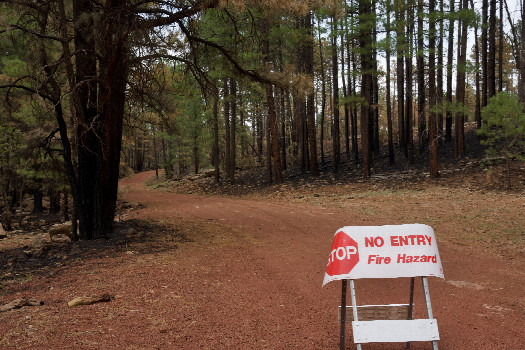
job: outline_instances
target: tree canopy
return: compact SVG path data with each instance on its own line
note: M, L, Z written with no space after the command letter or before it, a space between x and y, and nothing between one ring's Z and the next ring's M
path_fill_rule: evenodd
M47 1L7 0L0 3L0 91L2 95L0 130L0 184L2 188L1 211L13 211L23 193L48 193L57 182L72 195L75 217L79 222L79 239L106 237L111 231L116 205L119 174L125 166L137 171L162 167L169 178L213 167L216 181L234 182L237 167L265 166L268 181L285 182L285 170L292 167L316 177L322 168L337 172L342 161L361 162L365 178L372 174L374 162L387 147L391 164L402 161L412 164L417 157L428 157L431 177L439 177L440 146L453 140L456 158L464 156L464 125L473 114L484 137L491 139L484 131L498 113L490 112L499 99L524 102L525 46L522 41L524 11L502 11L506 3L462 2L358 0L264 1L234 0L152 1L130 0L104 1L82 0L51 0ZM485 107L491 97L502 90L498 98ZM398 149L402 158L393 156ZM520 113L509 118L519 120Z

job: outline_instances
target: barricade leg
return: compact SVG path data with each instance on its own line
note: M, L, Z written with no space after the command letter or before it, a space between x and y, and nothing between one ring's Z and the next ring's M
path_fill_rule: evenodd
M346 304L347 280L343 278L342 283L341 305L341 313L340 334L340 350L345 350L345 341L346 319Z
M422 281L424 293L426 307L427 311L427 315L429 319L434 319L431 304L429 289L428 284L427 277L422 277ZM437 341L433 340L432 343L433 350L438 350L438 346Z
M407 319L410 320L413 318L413 300L414 290L415 278L411 276L410 285L409 302ZM406 349L409 349L410 347L410 342L407 342L406 345Z
M358 322L358 315L357 308L356 295L355 290L354 281L352 278L350 281L350 286L351 298L353 310L353 315L354 321ZM360 342L355 345L357 346L357 350L362 350Z

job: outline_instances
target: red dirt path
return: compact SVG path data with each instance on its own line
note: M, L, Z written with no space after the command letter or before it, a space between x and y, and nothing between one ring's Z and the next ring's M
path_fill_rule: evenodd
M45 279L35 279L11 290L2 299L2 304L17 297L30 296L45 300L45 306L0 313L0 349L338 349L337 307L340 296L340 283L334 282L320 288L333 233L341 226L380 224L349 210L305 204L206 196L180 195L149 189L142 183L153 174L149 171L121 182L123 199L143 203L146 207L133 213L135 218L162 222L183 232L193 242L177 243L177 248L138 252L131 250L116 256L101 256ZM523 349L525 340L525 266L523 262L490 254L478 245L472 246L453 244L451 239L440 239L440 232L436 230L446 280L429 278L434 315L438 322L440 334L439 349ZM358 304L407 303L409 279L356 281ZM75 296L109 293L115 296L112 302L68 309L65 304ZM421 283L417 283L415 292L416 318L425 317ZM366 344L362 349L404 349L404 344ZM431 349L430 343L412 343L412 349ZM347 333L347 349L353 348L350 326ZM397 203L396 211L403 212L407 203Z

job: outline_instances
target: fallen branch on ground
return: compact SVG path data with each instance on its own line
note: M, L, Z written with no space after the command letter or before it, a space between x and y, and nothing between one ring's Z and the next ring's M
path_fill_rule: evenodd
M25 306L39 306L44 304L44 302L42 301L38 301L35 299L28 299L22 298L24 299L17 299L3 306L0 306L0 312L3 312L21 308Z
M68 302L68 306L71 307L82 305L89 305L100 302L108 302L111 300L111 296L108 294L103 294L103 295L96 297L78 297Z

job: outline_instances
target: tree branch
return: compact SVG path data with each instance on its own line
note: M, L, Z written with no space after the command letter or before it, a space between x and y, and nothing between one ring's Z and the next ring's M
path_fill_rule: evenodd
M234 56L235 55L224 48L224 47L218 44L208 40L192 35L182 22L183 21L177 20L177 22L182 32L184 33L188 40L201 43L205 45L216 49L221 52L224 57L227 58L237 71L243 75L245 75L256 81L263 83L275 85L282 85L278 82L268 77L262 75L255 70L251 70L244 68Z
M57 41L62 43L65 44L63 38L44 34L38 32L34 30L17 25L11 25L10 27L14 29L17 29L42 39L48 39Z
M206 9L211 8L215 8L218 4L220 0L196 0L194 6L187 8L183 9L175 13L171 13L164 10L158 10L154 13L163 13L167 16L160 16L156 18L152 19L147 19L139 21L139 27L149 29L160 26L172 24L181 20L192 16ZM144 10L134 12L152 13L147 9L142 9Z
M7 84L3 85L0 85L0 89L5 89L3 88L9 89L14 88L23 90L33 93L31 94L36 94L43 98L48 100L54 104L58 103L58 101L52 97L48 95L37 89L28 87L23 85L15 84Z

